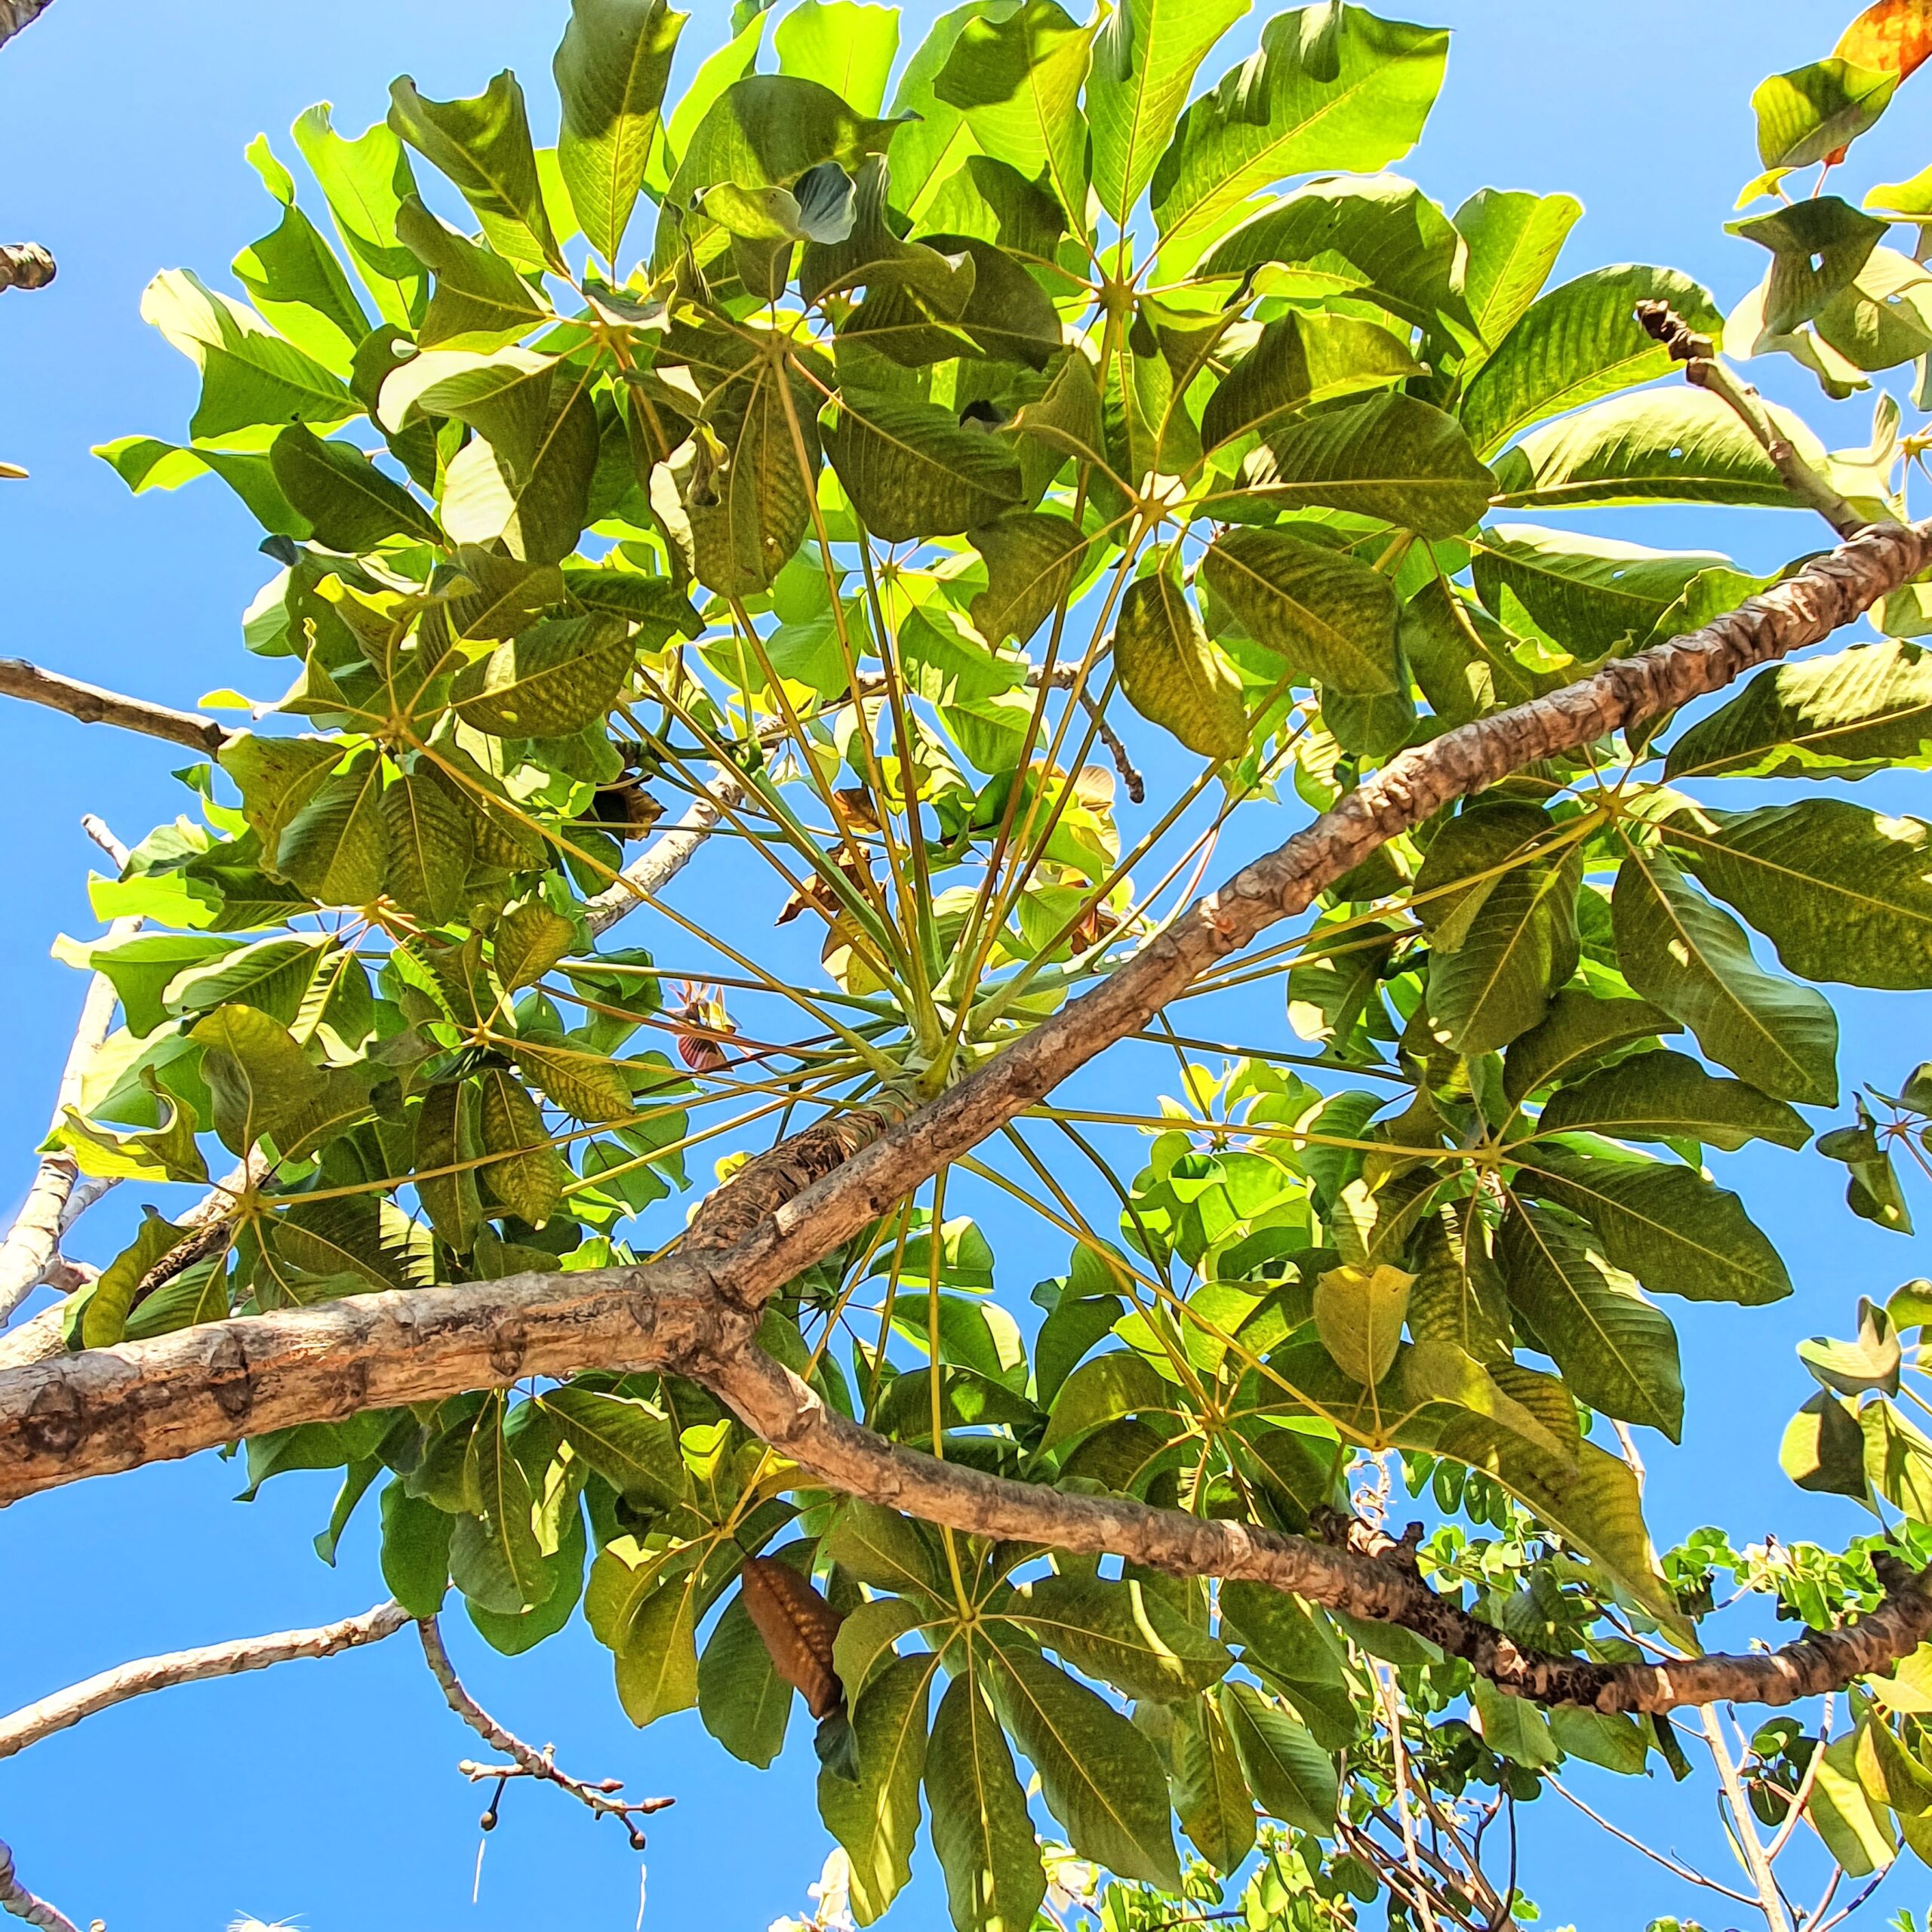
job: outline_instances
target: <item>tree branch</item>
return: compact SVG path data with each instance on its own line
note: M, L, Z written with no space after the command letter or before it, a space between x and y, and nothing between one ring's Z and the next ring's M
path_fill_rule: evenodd
M745 790L736 773L720 770L706 786L706 795L694 799L675 826L663 831L610 886L586 903L586 916L592 935L601 934L649 897L662 891L686 865L708 837L722 814L742 800Z
M1388 839L1523 766L1669 712L1761 665L1826 638L1932 561L1932 525L1873 528L1698 632L1611 664L1572 687L1454 730L1395 759L1335 808L1194 906L1103 982L768 1214L731 1247L684 1252L653 1264L389 1293L195 1327L154 1340L0 1371L0 1503L85 1476L177 1457L266 1429L588 1368L674 1368L701 1379L745 1344L771 1293L860 1230L1115 1041L1137 1031L1204 971L1313 899Z
M1235 1521L1209 1519L1118 1497L1068 1494L1047 1485L1005 1479L898 1446L829 1409L804 1382L752 1346L701 1377L763 1438L814 1479L844 1493L969 1534L1084 1553L1118 1555L1168 1574L1257 1582L1367 1621L1401 1626L1466 1661L1500 1688L1544 1704L1577 1704L1603 1712L1655 1713L1721 1701L1780 1706L1844 1686L1854 1678L1884 1671L1915 1650L1932 1628L1932 1572L1915 1572L1881 1553L1875 1560L1886 1595L1879 1607L1853 1624L1762 1654L1709 1656L1665 1664L1605 1664L1528 1649L1428 1587L1416 1565L1413 1546L1350 1519L1324 1524L1328 1540L1286 1536Z
M117 694L38 667L23 659L0 660L0 694L42 704L65 712L85 723L108 723L211 754L219 752L231 735L225 727L211 719Z
M381 1641L411 1620L395 1602L386 1602L356 1616L319 1626L245 1638L141 1659L98 1674L0 1718L0 1760L12 1755L104 1709L140 1696L184 1684L251 1672L297 1659L320 1658Z
M6 42L33 22L43 12L51 0L0 0L0 45Z
M0 1908L31 1924L43 1928L43 1932L79 1932L74 1922L44 1900L28 1890L17 1879L11 1847L0 1841ZM0 17L4 17L5 0L0 0Z
M1677 360L1685 363L1687 381L1718 396L1738 416L1762 448L1793 497L1823 516L1841 538L1850 539L1869 526L1869 521L1802 457L1779 428L1758 389L1739 378L1718 357L1712 340L1690 329L1665 301L1644 301L1636 306L1638 323Z
M20 1212L0 1247L0 1327L42 1280L57 1257L59 1240L72 1218L69 1211L81 1172L75 1155L63 1149L43 1155ZM106 975L92 974L57 1093L51 1131L63 1126L66 1109L79 1106L83 1078L96 1052L109 1034L118 995ZM124 866L128 854L100 820L91 817L82 821L91 836ZM136 934L143 921L137 917L112 921L102 943L112 945Z
M55 261L46 249L34 243L0 245L0 291L16 288L26 291L36 290L51 284L57 273ZM0 17L4 17L4 0L0 0Z
M444 1644L435 1617L416 1620L426 1660L450 1707L493 1749L512 1761L509 1767L481 1765L465 1759L458 1768L473 1782L522 1776L552 1783L589 1808L597 1817L612 1816L626 1827L633 1849L645 1849L645 1836L634 1820L669 1807L677 1801L669 1796L627 1801L615 1795L623 1789L623 1780L609 1778L595 1784L568 1775L555 1765L549 1746L540 1751L512 1734L474 1700L460 1681Z

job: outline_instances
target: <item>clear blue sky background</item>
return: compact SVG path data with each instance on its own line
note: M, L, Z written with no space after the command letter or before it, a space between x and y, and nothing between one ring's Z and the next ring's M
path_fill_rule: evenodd
M43 241L62 264L51 291L0 299L0 455L30 467L32 481L0 486L0 650L178 704L216 686L271 683L241 649L238 615L267 572L248 518L216 483L134 500L88 446L130 432L177 435L192 404L192 371L137 319L140 288L158 269L186 265L212 278L270 220L242 146L323 98L351 131L380 114L389 77L406 70L438 97L474 91L500 66L518 68L543 115L564 0L61 0L0 56L0 239ZM336 1932L376 1923L478 1932L631 1926L638 1903L638 1860L563 1798L514 1787L470 1906L479 1797L454 1771L476 1742L448 1715L407 1637L369 1651L137 1703L0 1766L0 1826L28 1879L75 1915L131 1932L214 1932L237 1909ZM1735 300L1764 258L1720 231L1737 187L1755 170L1748 94L1761 75L1826 54L1851 8L1832 0L1676 0L1673 5L1444 0L1426 14L1457 29L1445 96L1410 171L1450 206L1481 184L1575 192L1587 205L1564 272L1623 259L1675 263ZM358 1611L382 1596L369 1523L356 1524L333 1572L309 1552L333 1487L328 1477L281 1478L245 1507L236 1469L211 1457L29 1500L0 1517L0 1709L129 1657ZM1841 1169L1773 1149L1724 1164L1786 1254L1799 1289L1790 1303L1753 1314L1677 1306L1693 1396L1685 1446L1653 1458L1652 1518L1660 1543L1716 1519L1744 1542L1771 1528L1840 1540L1861 1527L1852 1509L1792 1492L1774 1467L1778 1432L1807 1388L1791 1349L1806 1334L1846 1327L1853 1299L1927 1269L1921 1247L1851 1222L1839 1207ZM752 1929L798 1906L825 1853L804 1739L765 1777L729 1760L689 1715L638 1735L617 1709L606 1657L580 1627L521 1661L499 1660L473 1640L459 1611L449 1621L458 1660L483 1700L576 1770L679 1798L651 1832L649 1924ZM166 748L14 706L0 711L0 768L8 774L11 909L0 934L10 1051L0 1066L0 1206L23 1189L80 996L78 978L48 957L54 933L91 934L81 814L98 811L130 841L181 808ZM1666 1910L1729 1922L1549 1798L1534 1807L1524 1876L1555 1922L1620 1932ZM1636 539L1726 549L1759 568L1823 540L1799 517L1691 511L1592 520ZM1887 1086L1931 1049L1926 996L1846 997L1845 1077ZM1585 1777L1592 1792L1666 1841L1723 1866L1706 1799ZM1901 179L1932 160L1931 75L1916 82L1854 158L1860 180ZM1864 440L1868 404L1826 412L1798 371L1764 377L1843 445ZM918 1878L892 1925L938 1927L944 1899L924 1849ZM85 1225L75 1251L106 1260L135 1211L124 1198ZM722 38L724 8L697 0L683 66ZM1908 1860L1882 1909L1922 1903L1927 1875ZM1915 779L1870 801L1911 810L1924 789ZM1229 38L1229 59L1251 46L1259 14ZM936 8L909 8L909 39Z

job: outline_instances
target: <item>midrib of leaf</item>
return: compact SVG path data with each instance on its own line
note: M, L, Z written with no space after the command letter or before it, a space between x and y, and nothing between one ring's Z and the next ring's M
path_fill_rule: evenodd
M1051 1737L1061 1752L1067 1768L1076 1775L1078 1782L1098 1800L1103 1810L1128 1842L1140 1844L1139 1835L1113 1805L1109 1795L1091 1775L1084 1758L1053 1721L1044 1706L1028 1687L1017 1671L1009 1663L1006 1668L1008 1678L1026 1699L1044 1731ZM1050 1669L1057 1668L1040 1658L1041 1667ZM995 1639L995 1650L1001 1647Z
M1650 615L1652 623L1666 606L1654 598L1646 598L1612 583L1601 583L1587 576L1568 574L1529 557L1521 557L1482 542L1480 534L1469 540L1471 549L1497 559L1507 570L1536 577L1549 583L1572 591L1582 590L1611 598L1631 608L1634 614ZM1578 560L1585 565L1595 561L1583 556ZM1518 666L1517 675L1525 675Z
M1932 701L1924 701L1866 718L1818 728L1767 740L1742 755L1763 756L1784 747L1810 748L1826 746L1838 737L1907 722L1918 715L1932 715ZM1733 752L1679 773L1679 777L1693 777L1706 774L1721 764L1727 764L1741 755Z

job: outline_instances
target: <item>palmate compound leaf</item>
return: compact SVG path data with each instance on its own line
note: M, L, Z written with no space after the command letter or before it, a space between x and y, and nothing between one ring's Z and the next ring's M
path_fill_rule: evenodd
M463 721L494 737L543 738L561 737L600 721L622 691L636 655L629 627L621 619L600 612L583 617L540 620L460 672L452 689L456 712Z
M1673 814L1661 829L1679 863L1769 939L1786 968L1807 979L1881 989L1912 989L1932 986L1932 826L1917 818L1887 817L1840 799L1809 799L1736 814L1687 809Z
M253 1008L229 1004L196 1022L189 1035L203 1048L202 1071L214 1100L213 1125L225 1145L237 1155L245 1155L265 1137L271 1137L284 1158L298 1158L369 1110L370 1069L322 1068L311 1063L285 1027Z
M1247 720L1238 674L1204 632L1176 575L1164 570L1130 583L1121 599L1114 638L1115 664L1122 690L1136 710L1201 755L1224 760L1238 757L1247 746Z
M1721 774L1785 778L1860 778L1891 764L1922 765L1932 754L1932 656L1918 644L1889 639L1764 670L1718 709L1693 724L1672 746L1663 768L1666 780Z
M1836 1104L1837 1017L1822 994L1764 972L1754 961L1742 928L1687 884L1672 860L1660 851L1632 850L1620 869L1612 901L1614 928L1624 975L1636 992L1690 1028L1706 1055L1774 1097L1812 1105Z
M1039 1774L1048 1809L1066 1830L1074 1848L1118 1875L1178 1890L1180 1876L1172 1841L1170 1804L1164 1776L1152 1746L1128 1720L1035 1651L1020 1636L993 1624L987 1629L992 1697L1007 1727Z
M852 1910L859 1924L869 1924L881 1915L910 1878L911 1857L920 1820L920 1791L928 1756L928 1712L932 1682L939 1667L937 1654L924 1652L896 1660L884 1668L860 1696L851 1714L860 1768L860 1780L854 1784L827 1766L820 1770L817 1789L820 1816L850 1858Z
M561 111L556 158L574 213L592 246L615 269L624 234L639 192L652 143L658 137L661 105L672 60L686 18L659 0L572 0L571 17L552 63Z
M1224 1646L1175 1612L1158 1592L1133 1580L1112 1581L1070 1573L1045 1577L1023 1586L1003 1615L1087 1675L1112 1684L1131 1697L1177 1703L1195 1695L1223 1676L1232 1661Z
M1644 1297L1634 1280L1604 1260L1587 1230L1535 1207L1519 1207L1504 1223L1500 1255L1509 1303L1540 1349L1553 1359L1578 1399L1614 1417L1657 1428L1674 1442L1681 1438L1684 1398L1676 1334L1669 1318Z
M1356 6L1314 6L1275 15L1263 29L1260 50L1185 111L1152 177L1152 201L1166 274L1184 274L1246 198L1291 175L1337 171L1374 172L1404 155L1417 139L1441 84L1448 42L1447 32L1386 20Z
M1045 1888L1045 1875L1026 1801L1004 1734L974 1673L966 1670L954 1678L942 1697L928 1741L924 1774L934 1850L945 1874L951 1913L956 1932L1031 1932Z
M1255 641L1281 654L1294 669L1297 682L1317 681L1326 692L1366 695L1393 691L1398 683L1397 600L1386 578L1358 559L1271 529L1233 528L1220 533L1201 560L1201 574L1211 592L1228 605Z

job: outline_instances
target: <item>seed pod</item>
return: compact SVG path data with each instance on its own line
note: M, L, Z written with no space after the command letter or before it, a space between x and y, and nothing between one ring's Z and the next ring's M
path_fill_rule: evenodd
M842 1619L805 1577L783 1561L751 1557L741 1567L741 1591L745 1608L780 1675L801 1692L814 1718L823 1718L843 1704L844 1691L833 1668L834 1644Z

